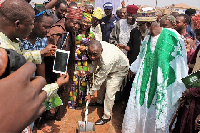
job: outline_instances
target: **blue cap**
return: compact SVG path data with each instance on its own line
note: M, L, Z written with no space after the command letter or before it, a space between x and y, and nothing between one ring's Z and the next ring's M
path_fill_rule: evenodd
M112 3L110 2L106 2L103 6L104 9L113 9Z

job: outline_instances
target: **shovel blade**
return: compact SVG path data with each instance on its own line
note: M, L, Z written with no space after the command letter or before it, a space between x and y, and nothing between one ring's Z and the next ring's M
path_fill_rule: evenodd
M78 121L78 131L81 132L95 131L95 128L94 123L88 122L86 125L85 121Z

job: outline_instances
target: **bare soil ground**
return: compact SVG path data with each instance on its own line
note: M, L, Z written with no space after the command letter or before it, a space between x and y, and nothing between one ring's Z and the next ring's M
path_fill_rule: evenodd
M50 121L48 124L54 127L54 133L76 133L76 129L78 128L78 121L83 121L84 115L84 106L83 108L73 109L67 109L67 112L61 121ZM121 102L116 102L113 108L112 120L107 123L103 125L95 125L95 131L94 133L121 133L121 131L124 113L123 115L122 111L122 106ZM88 121L94 123L102 116L103 112L103 107L99 106L89 106L89 108ZM37 133L43 133L43 131L39 130L37 130ZM95 99L95 97L93 100L94 103ZM87 132L89 133L93 133L94 132Z

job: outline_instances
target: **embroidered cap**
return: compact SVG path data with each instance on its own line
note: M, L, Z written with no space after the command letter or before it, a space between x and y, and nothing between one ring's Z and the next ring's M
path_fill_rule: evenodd
M110 2L106 2L103 6L104 9L113 9L112 3Z
M151 7L144 7L146 8L141 8L137 11L138 17L137 16L137 21L144 21L151 22L156 21L156 16L155 9Z

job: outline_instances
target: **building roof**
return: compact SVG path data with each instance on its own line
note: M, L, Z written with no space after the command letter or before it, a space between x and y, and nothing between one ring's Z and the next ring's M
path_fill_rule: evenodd
M187 9L191 8L196 10L200 10L200 9L193 7L187 5L182 3L178 3L180 4L174 4L169 6L169 7L176 8L180 8Z

